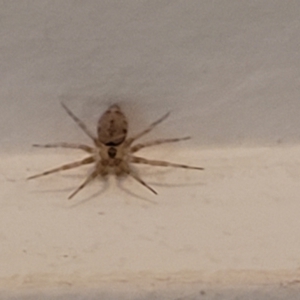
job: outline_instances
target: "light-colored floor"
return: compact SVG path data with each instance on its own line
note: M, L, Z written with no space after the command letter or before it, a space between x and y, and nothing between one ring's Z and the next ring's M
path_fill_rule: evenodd
M21 156L2 155L0 166L1 180L0 243L0 288L34 285L41 286L53 285L62 286L75 283L88 287L103 281L140 281L147 284L164 280L195 281L230 284L243 282L262 283L283 283L293 282L300 266L300 200L300 147L295 147L245 148L211 149L173 153L169 160L191 163L205 167L205 171L152 168L144 168L140 170L143 179L159 192L156 197L141 185L128 179L119 182L111 178L104 186L101 180L87 187L72 200L67 200L67 196L82 181L87 170L83 168L26 182L25 177L79 157L78 153L58 154L49 150ZM167 152L151 151L144 156L166 158Z

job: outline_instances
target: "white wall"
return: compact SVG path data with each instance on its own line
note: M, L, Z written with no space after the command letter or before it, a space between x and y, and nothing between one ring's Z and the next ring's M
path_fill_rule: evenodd
M59 99L68 99L71 107L83 118L90 120L91 126L95 126L94 121L107 106L107 99L123 99L132 113L132 128L142 120L152 120L154 116L172 109L173 117L169 134L179 135L192 134L195 143L202 146L220 144L266 144L299 142L299 113L300 103L298 94L300 65L298 1L141 1L52 1L39 0L35 1L1 1L1 41L0 134L3 147L18 147L17 151L27 151L32 142L76 138L80 135L74 129L59 105Z

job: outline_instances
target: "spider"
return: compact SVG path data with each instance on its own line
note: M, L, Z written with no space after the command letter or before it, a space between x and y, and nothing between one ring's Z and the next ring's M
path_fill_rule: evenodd
M88 184L98 176L105 176L111 172L117 176L122 175L128 175L147 188L156 195L157 193L155 190L142 180L138 174L131 169L130 164L143 164L156 166L182 168L200 170L204 170L204 168L156 160L151 160L133 155L143 148L166 143L171 143L190 139L190 137L175 138L167 139L159 139L133 145L134 142L151 131L168 117L170 113L164 115L144 130L134 136L127 138L128 121L118 104L111 105L100 118L97 125L97 136L95 136L79 118L63 103L60 103L68 114L84 132L88 136L92 139L94 146L89 146L84 144L62 143L45 144L45 145L36 144L32 145L35 147L54 148L58 147L62 148L79 149L90 154L86 158L57 167L39 174L28 177L27 179L32 179L58 172L79 167L80 166L94 163L94 167L91 172L81 185L70 194L68 199L72 198Z

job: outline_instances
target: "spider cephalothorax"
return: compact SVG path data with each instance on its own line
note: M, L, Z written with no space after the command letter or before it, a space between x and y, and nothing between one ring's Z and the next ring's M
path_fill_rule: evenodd
M151 160L136 156L133 154L143 148L160 144L176 142L189 139L189 137L166 139L160 139L133 145L136 140L148 133L156 126L168 117L169 113L166 114L152 124L147 128L134 136L127 138L128 124L126 117L117 104L112 105L99 119L97 129L97 136L95 136L79 118L75 116L67 106L62 103L62 105L68 114L77 124L93 141L95 145L91 146L82 144L60 143L41 145L33 145L39 147L53 148L57 147L79 149L89 153L89 156L81 160L58 167L30 177L27 179L32 179L57 172L74 168L84 165L94 163L94 167L91 172L85 180L69 197L69 200L90 182L98 176L104 176L110 173L117 175L127 174L156 194L156 191L144 182L139 175L134 172L130 166L131 163L142 164L146 164L156 166L184 168L188 169L205 170L202 168L155 160Z

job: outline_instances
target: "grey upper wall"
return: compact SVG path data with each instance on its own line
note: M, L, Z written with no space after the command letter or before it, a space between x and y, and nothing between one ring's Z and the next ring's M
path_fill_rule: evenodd
M168 111L172 111L172 115L159 134L166 136L177 136L192 135L194 145L210 146L215 145L300 143L300 99L299 95L300 73L300 1L271 0L259 1L238 0L218 1L206 0L168 1L136 0L118 1L42 0L4 1L0 3L0 63L1 67L0 78L0 130L1 146L27 152L33 142L60 141L78 141L84 138L62 109L59 103L62 99L90 126L94 126L97 119L110 102L121 102L128 116L133 131Z

